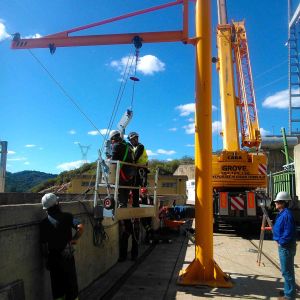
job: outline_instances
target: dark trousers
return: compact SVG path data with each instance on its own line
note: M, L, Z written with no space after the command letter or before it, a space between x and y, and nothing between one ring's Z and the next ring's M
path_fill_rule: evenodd
M69 258L64 258L58 255L51 256L51 253L48 260L50 275L53 298L55 299L59 298L64 297L65 300L75 300L78 296L78 290L76 270L74 256L72 256Z
M147 185L147 169L143 168L138 168L137 170L137 174L135 175L134 182L134 186L137 187L146 187ZM133 192L133 207L139 207L139 189L133 189L132 194Z
M120 259L126 259L127 255L128 247L128 240L131 234L132 236L131 259L132 258L133 259L137 258L138 254L138 250L139 230L139 221L138 219L134 219L134 221L128 220L122 220L119 225L120 227L120 240L119 255Z

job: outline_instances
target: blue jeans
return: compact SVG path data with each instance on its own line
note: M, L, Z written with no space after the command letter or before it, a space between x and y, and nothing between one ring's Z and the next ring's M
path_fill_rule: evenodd
M296 292L295 276L294 265L294 257L296 253L296 242L292 242L284 246L279 246L278 251L279 249L279 256L281 268L281 270L284 280L284 293L285 297L292 299L294 299Z

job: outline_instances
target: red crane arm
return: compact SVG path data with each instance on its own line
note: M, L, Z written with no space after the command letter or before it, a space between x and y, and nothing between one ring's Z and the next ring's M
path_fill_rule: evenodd
M21 39L20 34L16 34L12 42L11 47L13 49L49 48L59 47L82 46L102 45L121 44L130 44L135 36L142 38L143 43L169 42L181 41L185 43L191 42L188 39L188 0L178 0L173 2L172 2L146 9L133 12L120 16L108 19L83 26L77 27L72 29L38 38L32 39ZM99 26L120 20L139 15L155 11L173 6L183 4L183 29L180 31L175 31L132 33L122 34L97 35L77 36L69 36L69 34L80 31Z

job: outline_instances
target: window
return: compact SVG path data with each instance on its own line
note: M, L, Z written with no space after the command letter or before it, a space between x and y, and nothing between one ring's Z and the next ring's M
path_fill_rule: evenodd
M163 182L162 185L162 187L169 188L173 188L177 186L178 185L174 182Z

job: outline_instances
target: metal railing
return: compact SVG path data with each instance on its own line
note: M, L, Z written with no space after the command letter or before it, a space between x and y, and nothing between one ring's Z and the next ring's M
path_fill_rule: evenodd
M133 182L129 185L120 185L120 171L122 166L127 166L138 169L139 168L147 168L147 166L138 164L129 163L121 161L110 160L105 162L105 166L108 168L104 172L104 168L100 166L103 161L98 161L97 166L96 182L95 185L96 190L100 187L105 187L107 191L108 196L113 195L114 202L113 215L115 219L120 219L127 218L130 214L132 218L141 217L154 216L156 211L157 203L157 190L158 174L158 170L156 171L154 183L153 187L147 185L147 190L151 192L149 196L153 196L153 205L140 205L140 207L134 207L120 208L118 199L119 197L119 189L126 189L133 190L142 188L139 186L135 186ZM95 195L94 202L94 208L97 204L96 197ZM129 211L125 213L124 209ZM122 213L119 212L122 210Z

